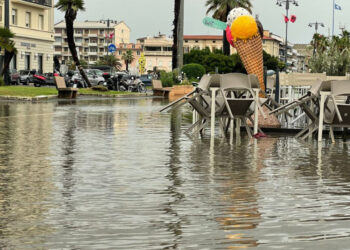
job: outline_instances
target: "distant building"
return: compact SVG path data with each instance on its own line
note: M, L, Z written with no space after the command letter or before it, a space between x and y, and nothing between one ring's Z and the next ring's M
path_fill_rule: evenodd
M10 20L9 19L10 29L15 35L13 39L18 52L12 59L10 67L19 70L27 69L28 70L35 69L43 73L53 71L53 47L54 15L53 0L10 0L9 12ZM0 1L0 26L4 26L4 1Z
M108 54L108 45L112 43L115 44L126 43L130 43L130 29L123 21L119 22L110 22L109 28L107 22L93 21L87 21L83 22L74 22L74 36L77 49L80 59L84 59L89 64L93 64L104 56ZM64 21L55 24L55 32L54 36L55 40L54 44L55 52L54 52L61 60L68 61L72 59L68 46L66 29L66 25Z
M142 48L141 44L129 43L121 43L117 46L117 50L115 54L116 58L118 58L120 61L122 65L122 70L124 70L126 69L126 65L123 59L122 58L123 54L127 52L125 51L131 50L134 57L134 59L129 65L129 71L136 74L138 71L138 65L139 67L138 61L140 57L142 52Z
M223 45L222 40L223 40L223 36L208 35L185 35L184 38L184 53L188 53L189 52L193 49L202 49L209 48L209 50L213 52L215 49L220 50L222 50Z
M146 62L146 71L151 70L151 72L155 66L159 70L172 71L172 52L173 40L169 38L163 34L159 34L158 36L150 37L145 37L137 39L137 43L135 43L140 45L145 56Z

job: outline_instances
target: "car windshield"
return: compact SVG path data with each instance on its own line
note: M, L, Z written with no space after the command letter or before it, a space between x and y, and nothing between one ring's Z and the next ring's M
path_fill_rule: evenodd
M29 71L27 70L21 70L20 73L20 75L25 75L29 74Z

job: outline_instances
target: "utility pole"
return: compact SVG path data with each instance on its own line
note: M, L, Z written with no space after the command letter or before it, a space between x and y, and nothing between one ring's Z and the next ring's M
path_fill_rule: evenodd
M9 17L10 11L9 4L9 0L5 0L4 11L4 24L5 28L10 29L10 22ZM4 77L5 85L10 85L10 78L8 68L4 73ZM4 62L6 62L10 55L10 54L6 49L5 51Z
M325 27L324 24L316 21L315 23L309 23L309 25L307 26L311 27L315 26L315 33L316 35L319 27L319 26L324 27ZM314 39L314 44L313 55L315 55L317 47L316 45L316 41Z
M288 18L289 14L290 4L294 4L295 6L299 6L297 1L295 0L277 0L276 5L277 5L281 7L283 6L281 5L285 5L286 13L286 17ZM287 73L287 61L288 43L288 21L286 21L286 26L285 43L285 70Z
M109 19L101 20L99 21L102 23L107 24L107 37L106 41L107 45L107 57L109 54L108 46L110 42L111 44L113 40L112 39L110 36L110 24L112 23L116 23L118 22L111 19L107 18Z

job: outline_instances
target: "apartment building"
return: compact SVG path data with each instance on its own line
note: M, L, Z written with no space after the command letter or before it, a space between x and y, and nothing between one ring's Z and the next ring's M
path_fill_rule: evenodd
M10 9L9 18L10 29L14 34L14 40L18 53L13 58L10 67L19 70L27 69L28 70L35 69L41 72L52 72L53 68L53 44L54 40L53 36L54 24L54 15L53 0L10 0L9 11ZM0 1L0 26L4 26L4 1Z
M215 50L215 49L222 50L223 44L223 36L207 35L185 35L184 38L184 53L188 53L189 52L193 49L202 49L209 48L211 52Z
M141 45L142 51L144 54L146 61L146 71L151 70L151 72L155 66L159 70L172 71L172 52L173 40L162 33L158 35L153 37L145 37L137 39L137 44Z
M138 70L139 64L139 59L141 56L142 51L142 47L141 44L129 43L121 43L117 46L117 50L115 54L116 58L118 58L120 61L122 65L122 70L124 70L126 69L126 65L123 59L122 58L123 54L130 50L132 51L132 54L134 58L134 60L128 65L129 71L133 73L133 74L137 74L139 69Z
M123 21L119 22L109 21L110 22L102 21L86 21L82 22L74 22L74 32L75 42L80 59L83 59L92 65L93 64L104 56L109 54L108 49L108 45L111 44L130 43L130 29ZM66 29L66 25L64 21L62 21L54 25L55 30L54 35L55 40L54 45L54 54L58 56L60 60L65 61L65 62L71 60L71 56L68 45Z

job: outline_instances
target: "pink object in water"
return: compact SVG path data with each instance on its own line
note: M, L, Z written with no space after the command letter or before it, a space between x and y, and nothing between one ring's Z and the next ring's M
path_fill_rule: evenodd
M233 41L233 37L231 32L231 28L228 26L227 25L226 32L226 38L228 42L229 42L232 47L235 47Z

